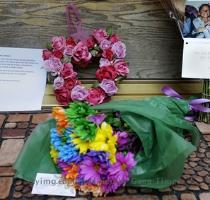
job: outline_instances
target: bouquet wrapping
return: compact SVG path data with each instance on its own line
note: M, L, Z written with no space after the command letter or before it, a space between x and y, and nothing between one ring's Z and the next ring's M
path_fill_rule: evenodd
M91 107L83 103L74 102L70 107L65 110L61 108L56 108L57 114L54 114L54 118L44 122L36 128L26 143L21 153L14 166L17 177L33 182L37 173L62 173L65 180L69 180L74 187L85 192L92 192L97 196L109 193L114 191L125 184L129 186L155 188L165 188L177 181L182 174L185 160L188 155L195 150L199 140L199 132L192 122L186 121L184 118L190 110L189 102L184 100L170 97L154 97L143 100L133 100L115 101L94 107ZM84 127L79 125L79 120L75 113L79 114L81 120L89 120L85 126L87 131L83 132ZM62 150L67 143L75 149L70 153ZM116 184L107 182L114 176L116 177ZM191 142L185 140L185 133L190 134ZM56 138L62 139L62 148L58 144ZM133 140L127 140L128 136L135 139ZM91 173L87 170L85 174L86 169L92 169ZM127 136L125 136L122 132L127 132ZM85 117L81 118L81 112ZM62 132L64 136L58 136ZM92 165L93 159L96 164ZM60 147L56 149L56 144ZM107 116L116 116L111 118Z

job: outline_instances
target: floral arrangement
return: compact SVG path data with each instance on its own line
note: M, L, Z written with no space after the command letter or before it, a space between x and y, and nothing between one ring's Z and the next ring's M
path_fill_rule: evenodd
M56 120L57 124L56 128L52 128L50 131L51 135L51 149L50 154L55 164L60 168L63 178L77 189L81 190L84 192L93 192L94 196L98 196L116 191L119 187L124 186L129 179L131 169L133 169L137 162L134 159L135 145L139 149L140 144L136 137L130 132L131 130L120 118L119 114L107 115L103 113L98 113L88 104L81 102L74 102L70 104L69 108L65 109L59 107L53 108L53 116Z
M44 67L51 75L54 79L53 87L56 98L59 103L65 105L72 101L83 101L88 103L91 105L97 105L106 101L112 96L117 93L118 88L117 83L126 77L129 72L128 64L125 60L126 52L126 47L116 34L113 34L111 29L106 30L102 29L93 30L93 33L84 40L78 40L73 37L65 38L63 36L59 37L53 37L51 42L43 52ZM98 82L88 89L84 87L78 79L77 73L74 70L75 67L80 67L85 68L95 61L99 62L99 66L96 72L96 78Z

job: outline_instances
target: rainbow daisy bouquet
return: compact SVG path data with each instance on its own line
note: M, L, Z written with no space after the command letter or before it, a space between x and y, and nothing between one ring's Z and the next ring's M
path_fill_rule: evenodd
M119 187L124 186L129 179L131 170L135 167L136 163L135 158L135 152L139 150L140 144L137 137L133 134L131 129L120 118L119 113L106 114L98 112L89 105L82 102L74 102L69 105L69 108L65 109L56 106L53 110L53 116L56 121L56 127L50 130L50 154L55 164L61 171L63 177L67 183L84 192L92 192L96 196L116 191Z
M148 98L143 100L129 100L113 101L95 106L91 106L84 102L80 102L76 101L69 104L67 108L57 107L53 108L52 114L52 118L38 125L26 142L14 166L17 177L34 183L37 173L60 174L62 178L68 186L84 192L91 192L95 196L101 196L114 192L120 188L125 186L134 187L142 187L160 189L167 187L178 181L183 171L186 158L195 150L199 142L199 132L190 119L189 115L201 108L200 100L185 100L174 91L167 87L164 88L166 96Z

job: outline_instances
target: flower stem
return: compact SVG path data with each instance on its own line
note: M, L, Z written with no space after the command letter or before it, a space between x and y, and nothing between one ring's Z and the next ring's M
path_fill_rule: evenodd
M210 99L210 79L207 79L203 80L203 87L202 98ZM200 121L210 124L210 113L206 113L200 112L199 115L199 121ZM206 103L205 106L209 108L210 108L210 103Z

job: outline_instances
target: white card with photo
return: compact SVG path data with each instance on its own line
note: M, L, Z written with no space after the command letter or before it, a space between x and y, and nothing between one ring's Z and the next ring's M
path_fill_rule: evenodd
M185 4L185 18L182 27L182 33L184 41L183 53L182 72L182 78L193 78L206 79L210 79L210 1L198 0L187 0Z
M182 77L185 78L195 78L206 79L210 79L210 40L206 39L207 40L201 39L185 38L184 41L183 55L182 72Z

